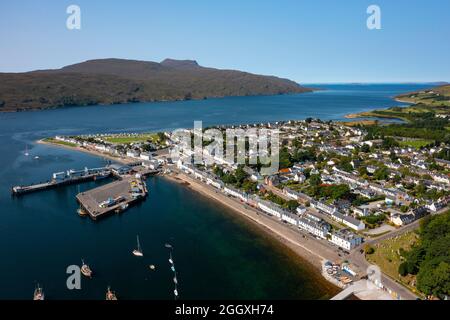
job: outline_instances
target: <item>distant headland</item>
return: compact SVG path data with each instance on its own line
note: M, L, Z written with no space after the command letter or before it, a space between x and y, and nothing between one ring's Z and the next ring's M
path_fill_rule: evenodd
M0 73L0 112L26 111L71 106L120 104L125 103L202 99L231 96L276 95L309 92L314 90L301 86L293 81L272 76L259 75L233 70L223 70L200 66L195 60L182 60L166 59L160 63L148 61L144 61L117 59L100 59L87 61L52 70L40 70L23 73Z

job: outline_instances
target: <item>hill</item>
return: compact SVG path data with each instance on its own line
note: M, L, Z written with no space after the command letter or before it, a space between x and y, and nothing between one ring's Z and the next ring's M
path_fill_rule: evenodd
M53 70L41 70L24 73L0 73L0 111L20 111L82 105L113 104L136 102L187 100L231 96L270 95L308 92L312 89L305 88L292 81L272 76L259 75L233 70L225 70L203 67L193 60L181 60L167 59L159 63L155 62L117 59L102 59L88 61Z
M398 100L402 101L434 107L450 107L450 84L444 84L446 85L441 85L428 90L418 91L400 95L396 97Z

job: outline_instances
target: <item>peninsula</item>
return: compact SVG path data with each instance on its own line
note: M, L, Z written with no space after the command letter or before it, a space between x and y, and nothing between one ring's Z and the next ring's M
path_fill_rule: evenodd
M87 61L53 70L41 70L23 73L0 73L0 112L25 111L70 106L103 105L142 102L186 100L233 96L272 95L309 92L313 90L301 86L293 81L272 76L266 76L231 70L225 70L203 67L193 60L182 60L166 59L160 63L155 62L118 59L102 59Z

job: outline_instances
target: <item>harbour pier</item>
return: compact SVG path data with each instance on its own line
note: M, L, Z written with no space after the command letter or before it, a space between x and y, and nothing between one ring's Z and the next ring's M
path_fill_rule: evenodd
M19 196L30 193L40 191L46 190L54 188L61 186L73 184L100 179L106 178L112 175L112 171L107 167L103 167L99 168L86 168L83 170L76 171L74 170L70 170L62 172L53 173L51 180L41 183L34 184L23 186L15 186L11 188L11 192L13 196Z
M139 174L135 175L129 175L118 180L94 189L79 193L76 197L82 211L93 219L113 213L119 213L125 211L128 207L137 203L145 199L147 195L147 189L144 182Z
M34 184L26 186L16 186L11 188L12 195L19 196L29 193L50 189L65 185L79 183L91 180L103 179L108 177L112 177L116 180L106 184L90 190L82 192L76 195L76 199L80 206L78 211L80 215L89 215L93 220L111 213L119 213L124 211L133 205L145 199L148 193L146 185L144 181L147 176L158 174L160 170L150 168L137 164L130 165L111 164L105 167L91 169L87 168L78 171L70 170L62 172L54 173L51 180L43 183Z

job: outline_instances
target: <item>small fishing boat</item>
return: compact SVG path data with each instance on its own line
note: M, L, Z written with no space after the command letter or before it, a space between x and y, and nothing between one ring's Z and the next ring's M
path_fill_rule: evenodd
M172 264L174 264L171 253L170 256L171 257L167 260L171 263L170 264L174 265Z
M173 280L175 284L178 284L177 278L175 277L174 276Z
M83 217L88 215L88 213L81 208L77 209L77 211L78 215Z
M24 155L28 157L29 156L28 147L26 144L26 148L24 154Z
M175 268L172 264L171 269L173 272L176 272Z
M37 286L34 291L33 301L34 300L44 300L44 294L43 290L39 285L38 283Z
M90 278L92 277L92 273L93 273L89 266L85 263L83 259L82 260L81 273L85 276Z
M115 292L111 291L110 287L108 286L106 294L106 300L112 301L113 300L117 300L117 296L116 296Z
M172 248L172 245L171 245L167 243L165 245L166 248Z
M177 289L174 289L174 293L175 297L178 297L178 293Z
M137 248L132 251L133 255L140 257L144 256L143 255L142 249L141 249L139 240L139 236L137 236Z
M155 265L151 264L153 265L149 265L149 267L151 270L155 270L156 269Z

